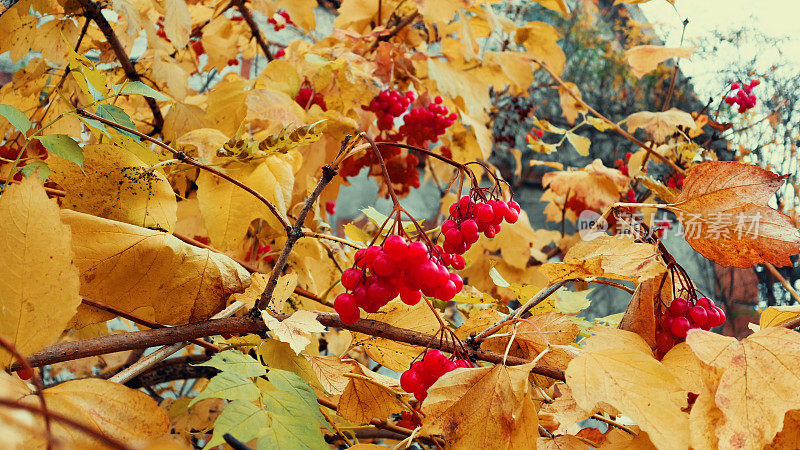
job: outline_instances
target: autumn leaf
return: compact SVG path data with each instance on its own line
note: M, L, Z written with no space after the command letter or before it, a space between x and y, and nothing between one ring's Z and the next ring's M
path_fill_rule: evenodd
M316 333L325 331L325 327L317 321L317 315L310 311L301 310L294 313L289 317L281 321L274 317L267 311L262 311L262 318L267 327L280 341L288 343L298 356L311 342L308 336L312 333Z
M659 302L669 306L672 300L672 276L666 273L644 281L639 284L634 292L619 326L620 329L636 333L652 348L656 347L655 337L656 325L655 311Z
M340 397L337 409L344 418L356 424L368 424L372 418L385 419L390 415L404 409L403 403L398 398L399 393L377 382L357 376L352 376Z
M175 228L177 203L171 186L164 175L157 170L150 170L149 166L134 154L119 146L108 144L96 144L87 146L83 150L84 160L82 168L58 156L47 160L52 172L51 180L59 184L67 192L61 203L63 207L109 219L125 222L142 227L155 227L170 231Z
M431 387L422 407L424 418L420 433L424 435L443 434L453 448L533 448L533 444L538 437L538 418L536 409L528 393L528 374L532 368L531 364L510 367L499 364L493 367L470 369L458 369L439 378Z
M793 320L800 316L800 306L796 305L791 306L768 306L761 314L759 323L759 327L764 328L780 326Z
M588 411L593 411L599 404L608 404L630 417L645 431L659 448L683 449L689 446L688 428L689 424L688 415L681 410L687 405L685 392L670 372L652 356L648 345L635 334L619 330L605 329L606 334L586 339L592 346L585 353L572 361L566 371L566 379L579 406ZM633 347L622 344L619 338L639 340L640 344Z
M169 423L166 413L147 395L142 392L109 381L93 378L73 380L43 390L48 410L64 415L84 424L105 435L124 441L130 441L158 437L167 432ZM78 446L83 445L96 444L95 440L68 426L55 422L51 424L55 437ZM40 407L39 399L34 393L29 393L19 401L31 406Z
M2 314L0 314L0 335L11 341L22 355L29 355L56 341L80 305L78 269L73 264L73 236L68 226L62 222L56 202L48 198L40 181L35 177L29 177L17 185L7 186L0 197L0 266L4 267L0 280L0 294ZM12 360L11 354L5 349L0 349L0 366L6 367Z
M641 128L650 134L656 142L662 143L670 136L678 130L678 125L690 129L696 128L695 120L690 116L692 115L674 108L667 111L661 112L640 111L629 115L626 121L627 129L632 133Z
M259 398L259 390L250 379L238 374L230 372L223 372L211 378L208 383L199 395L192 399L188 406L190 407L203 399L216 398L220 398L228 400L244 400L251 401Z
M589 112L582 100L582 96L576 85L573 83L566 83L566 88L561 85L558 89L560 103L562 110L562 114L570 124L574 124L575 120L579 114ZM588 155L588 144L585 145L587 151L578 150L581 155L585 156ZM571 140L569 141L578 149L578 146ZM571 92L578 98L576 99L570 93ZM570 133L566 135L569 138Z
M797 381L800 377L800 336L797 332L780 327L772 327L758 331L741 341L701 330L691 330L686 341L700 361L722 372L715 392L710 391L717 406L721 411L724 419L714 431L721 447L748 448L760 448L772 440L777 433L782 429L786 412L800 408L800 398L796 395Z
M625 51L632 73L639 79L646 74L656 69L658 64L668 59L675 57L689 58L695 50L689 47L683 47L673 48L650 45L640 45Z
M790 256L796 255L800 249L800 235L789 217L769 206L771 200L786 178L756 166L732 161L712 161L698 165L688 171L682 192L666 208L676 213L685 230L684 236L691 246L705 257L722 265L746 268L754 264L767 262L779 266L791 265Z
M61 210L61 219L72 228L74 261L80 271L81 295L161 323L174 324L204 320L223 309L230 294L244 290L249 282L249 275L242 267L226 256L187 244L168 234L68 210ZM108 320L111 314L82 305L77 320L81 326Z
M266 371L263 365L252 357L237 350L225 350L214 354L208 361L196 365L201 366L213 367L223 372L240 375L244 377L256 377L265 375Z

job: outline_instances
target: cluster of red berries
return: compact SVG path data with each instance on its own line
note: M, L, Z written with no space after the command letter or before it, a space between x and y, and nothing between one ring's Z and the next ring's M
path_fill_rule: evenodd
M377 123L380 130L391 130L394 125L394 119L404 114L407 110L410 104L414 101L416 97L414 93L410 91L405 93L395 90L385 90L380 92L377 96L373 98L368 106L362 105L362 109L375 113L378 119Z
M274 58L277 59L283 58L285 55L285 50L282 48L276 51L274 55Z
M545 132L541 129L536 128L538 129L531 129L526 135L526 139L528 142L540 140L543 136Z
M501 224L504 220L512 224L517 222L521 209L516 201L491 200L476 202L466 195L450 206L450 217L441 225L441 230L444 237L443 248L445 252L458 255L465 253L479 238L481 232L491 239L501 230Z
M682 189L685 177L684 175L677 172L673 172L668 178L667 182L667 186L674 189Z
M732 83L729 91L734 91L738 90L735 95L726 96L724 100L726 104L730 105L739 104L738 112L743 113L756 105L757 97L750 91L761 83L759 79L753 79L748 83L744 83L740 87L740 83L736 82Z
M227 65L230 66L235 66L239 65L239 62L238 58L232 58L227 61Z
M428 390L441 376L458 368L470 368L474 365L467 359L462 358L454 360L449 359L440 351L436 349L427 351L422 360L416 361L411 365L410 369L404 372L400 378L400 385L406 392L413 393L416 399L421 402L427 397Z
M335 213L335 209L336 205L335 201L326 201L325 206L326 212L330 215L334 215Z
M709 299L705 297L700 297L693 303L679 297L674 299L660 319L655 336L658 352L661 357L675 345L685 339L687 332L691 329L698 329L709 330L714 327L722 325L726 321L726 316L723 310L717 306Z
M625 176L629 176L629 170L628 163L632 156L632 152L627 152L625 156L625 160L618 158L615 160L615 164L616 168L622 172Z
M375 313L383 306L399 295L401 300L408 305L415 305L420 301L422 294L445 301L451 300L463 288L463 281L458 274L449 272L442 258L431 253L425 243L418 241L409 243L402 236L393 234L387 237L382 246L371 246L356 252L354 266L344 271L341 278L342 284L349 292L338 295L334 302L334 308L344 323L351 324L360 319L360 308L369 313Z
M255 261L263 260L270 263L273 259L272 255L268 254L272 251L272 247L269 245L264 245L258 244L255 254ZM253 250L252 245L247 253L246 261L250 261L253 254Z
M423 147L432 142L437 142L440 136L444 134L447 128L455 122L458 117L457 113L450 113L447 107L443 105L443 98L440 96L436 96L433 103L431 103L425 107L414 108L403 118L404 123L398 130L401 135L405 136L408 144Z
M314 90L310 88L300 88L295 98L296 102L305 109L308 109L310 106L315 104L319 106L323 111L327 111L327 106L325 101L322 95L318 93L314 92Z
M275 31L279 31L286 27L286 25L294 25L291 18L289 13L284 10L280 10L267 20L267 22L272 25Z
M629 203L635 203L637 200L636 196L636 192L632 189L628 189L628 190L626 194L626 201Z

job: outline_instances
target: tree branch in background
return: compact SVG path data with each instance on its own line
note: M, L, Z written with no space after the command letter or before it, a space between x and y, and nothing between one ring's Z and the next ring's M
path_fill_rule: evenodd
M233 5L235 5L249 27L253 36L269 61L273 60L273 56L269 49L269 45L268 43L262 34L250 11L246 6L244 0L233 0Z

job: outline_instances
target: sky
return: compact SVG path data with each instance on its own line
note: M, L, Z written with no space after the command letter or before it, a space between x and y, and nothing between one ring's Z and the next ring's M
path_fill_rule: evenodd
M665 0L653 0L639 5L651 23L656 24L656 30L668 46L678 46L680 42L682 19L689 18L689 24L686 29L685 44L690 44L698 38L709 35L711 30L731 30L746 26L753 27L772 37L787 38L786 42L781 43L778 48L766 52L763 70L780 60L779 50L796 71L800 66L800 1L796 0L675 0L675 8ZM717 54L707 58L694 57L689 60L681 60L681 68L684 73L695 78L695 88L703 90L701 86L706 85L714 91L720 87L711 77L714 69L742 57L747 58L756 52L765 50L744 44L737 48L732 46L722 48Z

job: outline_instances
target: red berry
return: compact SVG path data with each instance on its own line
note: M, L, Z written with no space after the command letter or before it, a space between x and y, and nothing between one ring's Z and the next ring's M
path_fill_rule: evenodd
M33 371L32 370L27 368L24 368L17 371L17 375L23 380L27 380L31 379L33 375Z
M663 356L665 354L674 346L674 338L670 333L659 330L657 330L655 336L658 353Z
M491 223L494 219L494 212L491 206L485 203L481 203L476 206L475 211L475 215L479 222Z
M452 267L457 270L461 270L465 268L465 260L463 256L459 255L454 255L452 258Z
M357 287L362 277L362 273L360 270L353 268L349 268L344 271L341 278L342 285L348 290L352 290Z
M732 90L736 90L740 88L740 84L738 82L734 82L733 84L732 82L730 89Z
M274 56L277 60L277 58L281 58L285 56L285 51L284 49L280 49L278 50L277 50Z
M685 338L688 331L691 327L689 321L686 317L675 317L670 326L670 331L673 336L680 338Z
M511 200L512 201L507 202L507 204L509 208L514 210L518 213L522 212L521 211L521 208L519 204L515 201Z
M428 255L428 251L427 247L424 243L420 242L412 242L408 247L406 253L408 260L408 264L413 265L417 265L423 262L427 259Z
M712 327L720 326L723 325L726 320L726 316L724 311L720 308L716 306L713 306L713 309L716 311L717 319L713 324L708 324Z
M229 59L227 63L228 66L234 66L239 64L239 63L238 59L234 58L230 59Z
M675 298L669 306L669 311L671 315L676 317L680 316L684 316L687 312L689 308L689 303L684 299L679 297Z
M420 301L422 296L421 292L417 289L411 289L405 286L400 288L400 297L402 302L408 305L412 306L416 304Z
M712 308L714 305L712 301L706 297L701 297L697 299L695 303L697 306L701 306L705 308L706 309Z
M750 81L750 87L752 88L758 86L760 84L760 80L759 79L755 79Z
M333 201L327 201L325 204L326 212L330 215L334 215L335 213L335 209L336 203Z
M699 327L705 327L708 319L707 310L701 306L692 306L688 311L688 315L691 320L693 324Z
M517 222L519 216L518 212L512 209L508 209L505 214L505 218L506 222L512 224Z
M421 388L422 384L418 373L412 369L404 371L400 378L400 382L401 388L407 392L415 392Z
M360 314L355 299L351 294L344 293L337 296L334 302L334 307L343 323L348 324L352 324L359 320Z

